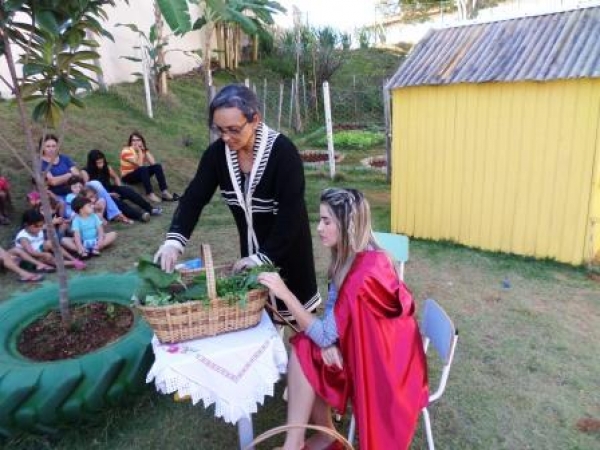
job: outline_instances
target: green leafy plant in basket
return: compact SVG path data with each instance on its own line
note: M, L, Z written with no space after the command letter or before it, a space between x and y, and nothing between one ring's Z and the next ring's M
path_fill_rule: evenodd
M180 272L166 273L148 257L141 257L138 262L137 269L140 280L135 296L143 306L163 306L192 301L201 301L207 306L211 303L208 296L206 276L205 272L201 272L193 278L191 284L184 284ZM237 304L243 307L247 304L247 295L250 290L264 287L257 280L258 273L278 271L274 265L261 265L240 273L216 278L216 286L217 296L228 301L230 305Z

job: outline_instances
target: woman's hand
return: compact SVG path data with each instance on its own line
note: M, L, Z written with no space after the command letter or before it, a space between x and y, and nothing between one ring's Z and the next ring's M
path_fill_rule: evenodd
M173 272L174 268L179 257L181 253L179 249L175 246L168 243L164 243L158 250L155 254L153 259L154 263L158 263L160 260L161 269L166 272L169 273Z
M232 268L232 272L234 273L238 273L251 268L257 266L257 264L252 258L248 257L244 257L234 263Z
M335 344L331 346L327 347L321 349L321 353L324 363L328 366L336 366L340 369L343 369L343 359L341 353L339 349Z
M258 282L262 284L266 287L277 297L283 300L284 302L293 295L284 282L281 278L279 274L275 272L264 272L259 274L257 278Z

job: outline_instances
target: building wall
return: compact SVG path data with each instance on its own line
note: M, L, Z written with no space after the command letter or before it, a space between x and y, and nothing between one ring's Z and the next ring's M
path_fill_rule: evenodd
M105 23L105 29L113 35L115 42L103 37L98 39L100 46L98 50L101 56L100 63L104 73L104 81L108 84L133 81L137 78L131 73L142 72L141 64L121 58L125 56L133 56L140 57L140 52L133 47L141 45L137 34L125 27L117 27L116 24L134 24L148 35L150 28L154 22L153 0L129 0L129 4L122 2L117 2L116 7L106 7L108 19ZM199 60L177 51L172 51L166 54L166 62L171 65L170 73L175 74L185 73L199 66ZM170 36L167 50L197 50L202 48L203 32L195 31L187 34L183 37ZM0 75L9 79L9 73L6 64L0 64ZM10 93L5 85L0 85L0 96L9 97ZM170 33L168 26L165 23L165 33Z
M600 252L600 79L568 81L470 84L430 87L412 87L393 91L393 139L392 230L421 238L453 241L478 248L553 259L578 265Z

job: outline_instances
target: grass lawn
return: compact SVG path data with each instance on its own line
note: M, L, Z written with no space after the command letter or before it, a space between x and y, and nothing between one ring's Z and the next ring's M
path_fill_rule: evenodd
M450 314L460 331L459 344L446 394L431 410L435 438L439 449L600 449L600 432L581 433L575 425L581 418L600 418L598 343L600 339L600 284L589 279L584 269L467 249L449 244L413 240L405 278L420 306L426 297L436 298ZM116 164L119 151L131 130L138 129L145 134L150 147L165 164L172 189L180 194L193 173L206 143L204 98L200 80L187 75L170 84L174 96L156 107L156 120L145 118L140 85L121 85L107 94L93 94L88 98L86 110L71 112L62 150L83 165L86 152L99 147ZM0 443L6 449L214 449L235 448L237 440L235 428L213 417L212 411L157 394L151 385L143 394L126 404L101 413L95 421L65 430L61 436L49 437L24 434ZM307 197L311 220L316 227L319 191L327 185L352 186L364 190L373 205L375 229L389 230L390 195L384 174L359 168L361 157L385 153L382 148L347 153L333 184L321 170L306 169ZM131 270L140 255L153 253L162 241L175 205L166 203L164 215L145 224L110 226L120 234L116 246L91 262L87 272ZM189 256L198 252L200 240L211 244L217 265L237 258L237 235L229 213L217 196L204 212L187 252ZM0 171L13 181L16 210L13 223L25 207L24 194L29 188L26 176L6 147L0 150ZM255 431L260 432L285 422L285 404L281 398L283 384L278 383L276 397L268 399L255 418ZM0 104L1 133L18 148L23 147L15 110L6 102ZM16 292L36 287L19 284L11 274L1 273L0 278L0 302ZM318 273L323 288L327 254L314 240ZM0 227L0 243L7 248L17 226ZM412 449L426 448L423 430L419 428Z

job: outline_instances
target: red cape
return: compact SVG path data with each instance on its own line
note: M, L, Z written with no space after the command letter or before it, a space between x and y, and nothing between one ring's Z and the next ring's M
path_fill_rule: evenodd
M318 394L337 410L344 412L349 397L357 423L359 442L361 450L405 449L409 447L416 427L420 411L428 402L427 371L422 342L417 323L413 316L415 308L412 296L405 285L398 279L394 267L386 254L378 251L369 251L358 254L341 288L334 309L339 336L339 345L344 361L344 370L332 369L324 365L318 347L303 333L296 335L292 341L305 375Z

